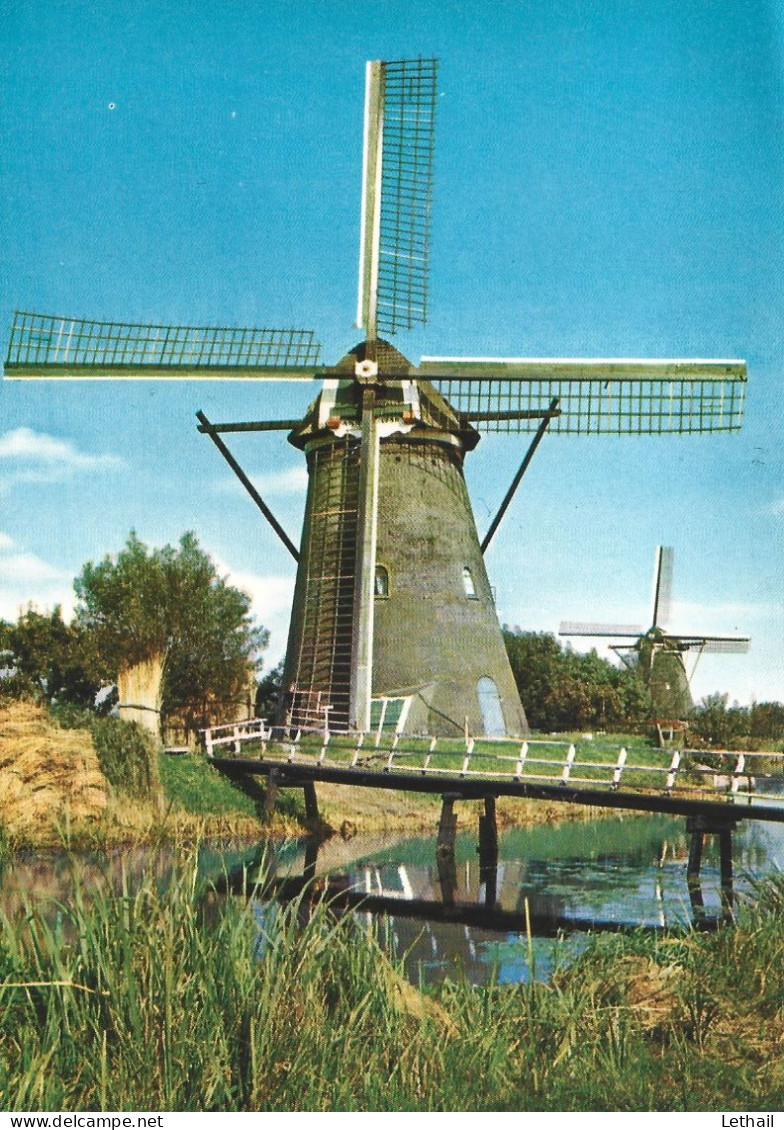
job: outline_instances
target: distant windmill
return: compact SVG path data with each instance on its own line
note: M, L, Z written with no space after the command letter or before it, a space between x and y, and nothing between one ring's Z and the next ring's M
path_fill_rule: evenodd
M11 377L324 379L305 419L213 424L199 412L200 430L209 433L299 564L285 667L286 721L293 726L329 723L330 729L365 729L382 724L402 731L518 735L527 731L526 720L506 654L483 556L544 431L578 434L650 434L736 431L741 425L746 369L742 360L424 358L417 368L381 336L426 321L437 61L420 59L367 64L358 320L365 338L332 367L319 363L319 348L308 331L122 325L18 313L12 332L5 374ZM301 546L294 545L225 446L220 433L288 429L290 442L306 454L309 481ZM498 513L480 545L463 475L463 458L480 440L475 424L489 431L536 433Z
M654 578L654 595L652 625L646 632L641 626L570 622L561 623L559 633L563 636L586 636L598 638L633 639L633 643L616 643L610 645L627 665L638 670L650 696L654 715L656 719L683 720L695 706L690 691L690 679L702 654L743 653L748 651L750 640L745 636L722 636L691 633L672 633L666 628L670 621L674 553L671 547L658 547ZM684 658L687 652L695 653L695 662L690 675L686 670Z

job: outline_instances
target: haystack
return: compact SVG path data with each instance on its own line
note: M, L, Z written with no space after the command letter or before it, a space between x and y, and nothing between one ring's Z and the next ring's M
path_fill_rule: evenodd
M96 819L107 806L107 783L100 769L90 733L85 730L64 730L54 726L43 708L23 701L0 706L0 819L7 833L14 835L41 831L67 819L74 822Z
M160 722L162 699L162 685L164 657L159 653L147 659L120 669L117 681L119 700L118 709L123 720L137 723L157 738L160 738Z

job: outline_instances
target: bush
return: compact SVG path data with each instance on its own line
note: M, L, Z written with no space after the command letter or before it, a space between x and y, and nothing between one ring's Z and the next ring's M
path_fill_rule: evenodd
M160 791L160 777L158 767L158 748L151 735L136 723L125 721L115 716L98 716L91 710L67 703L51 707L51 717L61 729L86 729L90 730L100 769L112 788L131 796L147 800L158 796Z
M565 647L550 633L526 632L505 627L503 633L511 667L529 723L534 730L559 731L593 729L629 731L651 716L652 709L650 699L636 671L614 665L599 656L595 650L583 655Z
M130 796L146 799L154 799L160 794L160 783L158 769L158 751L150 734L137 724L111 716L104 718L93 718L91 724L92 737L101 769L108 782L117 790Z

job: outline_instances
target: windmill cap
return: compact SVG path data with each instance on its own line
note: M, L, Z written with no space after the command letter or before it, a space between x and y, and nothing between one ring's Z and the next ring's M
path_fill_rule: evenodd
M394 346L380 339L373 343L361 342L325 373L325 382L319 395L309 408L301 424L289 434L289 443L304 449L318 436L324 438L327 431L343 435L346 429L357 430L362 414L362 386L368 384L375 385L375 414L378 421L399 422L403 431L415 430L419 436L424 428L436 439L439 432L443 440L466 451L472 450L479 441L479 433L428 381L417 379L417 370ZM373 371L377 363L378 377Z
M408 359L390 343L381 338L372 343L365 341L359 343L342 358L329 372L335 376L357 375L358 366L363 369L370 364L377 363L379 379L391 378L404 379L413 375L414 367ZM361 374L368 376L374 375L368 369Z

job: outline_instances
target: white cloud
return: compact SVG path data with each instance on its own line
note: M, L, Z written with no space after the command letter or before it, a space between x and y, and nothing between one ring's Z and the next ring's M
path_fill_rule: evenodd
M31 604L40 611L50 610L56 605L61 605L65 619L70 619L74 611L75 599L72 574L58 567L20 546L7 534L0 532L0 618L13 621Z
M248 477L262 497L273 496L289 496L302 494L307 490L308 476L306 465L302 464L274 472L264 473L246 473ZM224 478L214 484L215 491L220 493L244 491L244 488L237 478L233 476L229 478Z
M119 469L127 465L122 458L108 454L95 455L81 451L69 440L59 438L21 426L0 436L0 461L10 468L5 483L22 482L52 482L61 480L75 473L94 470Z
M35 555L30 553L16 553L8 556L0 556L0 582L15 584L22 582L27 582L34 585L40 582L49 582L62 577L61 571Z
M229 583L247 593L252 600L253 612L258 622L270 631L270 641L264 656L265 669L275 665L285 653L295 579L293 575L264 575L233 569L220 562L217 567L220 574L226 576Z

